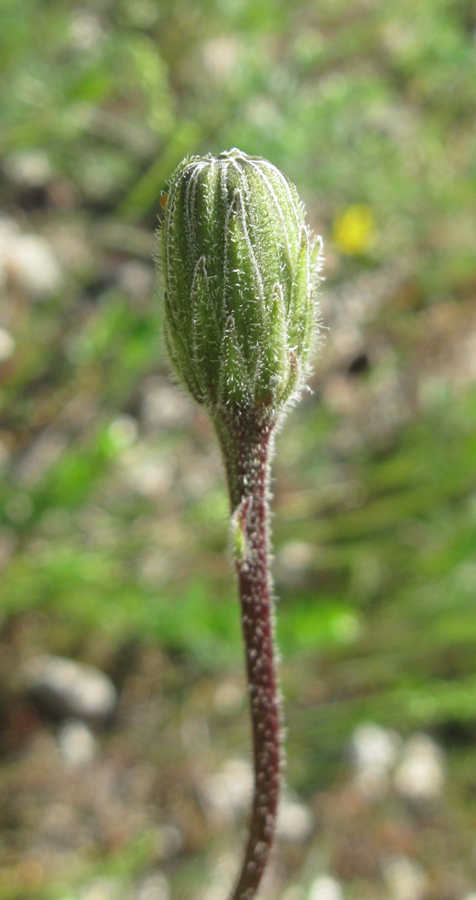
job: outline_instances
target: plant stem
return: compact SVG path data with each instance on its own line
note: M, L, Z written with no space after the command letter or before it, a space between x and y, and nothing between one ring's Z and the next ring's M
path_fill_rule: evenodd
M254 767L254 792L248 840L243 865L231 900L251 900L255 897L268 860L274 837L280 780L281 752L281 726L279 693L275 664L272 586L269 569L269 464L273 446L274 419L255 410L239 411L232 410L215 422L224 455L230 496L235 544L235 561L238 577L252 728Z

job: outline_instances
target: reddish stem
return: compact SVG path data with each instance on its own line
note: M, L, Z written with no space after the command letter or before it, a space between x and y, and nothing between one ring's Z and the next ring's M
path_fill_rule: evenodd
M254 791L248 840L243 865L231 900L252 900L256 894L267 863L274 838L280 779L281 753L281 725L279 695L274 656L273 602L269 569L269 463L275 421L248 411L222 417L217 427L225 458L232 511L236 527L241 530L243 553L235 560L238 576L253 739L254 774Z

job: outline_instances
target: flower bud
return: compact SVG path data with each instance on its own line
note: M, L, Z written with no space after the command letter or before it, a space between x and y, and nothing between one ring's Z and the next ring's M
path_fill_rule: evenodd
M316 324L316 292L319 279L321 240L312 236L304 221L304 209L293 184L271 163L233 149L218 156L193 157L183 160L170 179L163 223L159 232L157 257L165 287L165 336L169 355L178 377L196 401L210 408L264 406L278 412L302 384Z

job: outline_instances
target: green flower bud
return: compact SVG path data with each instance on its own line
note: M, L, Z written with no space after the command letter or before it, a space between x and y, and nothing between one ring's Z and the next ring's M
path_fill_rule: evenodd
M264 406L278 412L302 385L317 320L317 288L319 280L321 240L312 236L305 223L304 209L293 184L271 163L233 149L218 156L193 157L183 160L170 179L163 223L158 235L157 257L165 287L165 335L169 355L178 377L196 401L210 408Z

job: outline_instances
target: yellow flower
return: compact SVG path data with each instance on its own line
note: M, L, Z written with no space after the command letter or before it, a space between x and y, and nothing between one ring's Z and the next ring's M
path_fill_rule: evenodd
M350 255L358 255L366 252L371 246L375 238L376 228L374 216L370 206L363 204L356 204L348 207L341 213L336 216L333 226L333 238L339 250L343 253Z

